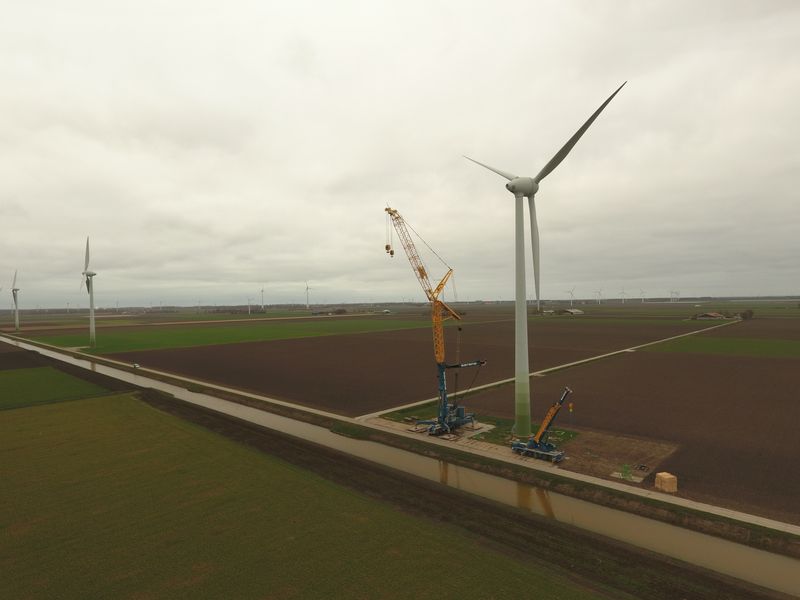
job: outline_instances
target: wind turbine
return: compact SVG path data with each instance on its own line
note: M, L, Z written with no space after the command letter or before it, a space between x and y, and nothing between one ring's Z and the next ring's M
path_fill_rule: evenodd
M306 293L306 309L310 311L309 296L309 290L310 290L307 279L305 283L306 285L305 289Z
M624 288L623 289L620 293L623 305L625 302L625 301L627 294Z
M265 311L264 298L264 287L262 284L261 293L261 303L262 313L266 312Z
M598 305L601 304L602 290L598 290L594 292L597 294L597 303Z
M626 83L625 81L592 115L540 171L535 177L519 177L508 172L500 170L465 156L469 160L507 179L506 189L515 196L515 261L516 279L515 314L515 431L518 436L527 437L531 434L529 364L528 360L527 315L524 250L523 198L528 197L531 234L531 240L537 310L540 310L539 234L535 206L535 195L539 188L539 183L559 165L603 110Z
M646 302L645 301L645 290L640 289L641 299L642 303Z
M574 297L574 290L575 288L570 289L572 290L566 290L566 294L567 292L570 296L570 307L574 306L573 305Z
M18 293L20 289L16 287L17 269L15 271L12 282L12 294L14 306L15 316L15 331L19 331L19 320L18 297Z
M90 252L89 245L89 237L87 236L85 255L85 264L81 284L86 286L89 296L89 324L90 346L95 346L96 342L94 305L93 286L93 277L97 274L94 272L89 270Z

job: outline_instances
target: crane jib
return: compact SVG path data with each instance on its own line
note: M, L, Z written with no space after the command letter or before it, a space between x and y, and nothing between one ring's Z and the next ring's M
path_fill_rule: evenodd
M445 365L445 368L450 369L459 368L476 367L481 366L486 364L486 361L482 360L474 360L476 361L465 362L467 363L453 364Z

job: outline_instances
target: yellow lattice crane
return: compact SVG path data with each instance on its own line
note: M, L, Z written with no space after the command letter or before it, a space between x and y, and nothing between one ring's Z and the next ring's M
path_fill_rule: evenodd
M473 361L465 363L448 365L445 360L445 348L443 322L448 319L461 320L461 315L439 298L454 271L448 266L447 272L435 288L431 284L427 269L414 243L404 219L397 210L387 207L385 210L399 238L414 272L430 303L433 335L434 354L438 370L439 400L438 416L436 420L419 421L418 424L428 425L428 433L435 434L449 433L465 423L474 423L474 415L466 413L464 408L459 406L450 406L448 402L445 373L447 369L480 366L486 361ZM385 249L390 256L394 256L394 250L388 239Z

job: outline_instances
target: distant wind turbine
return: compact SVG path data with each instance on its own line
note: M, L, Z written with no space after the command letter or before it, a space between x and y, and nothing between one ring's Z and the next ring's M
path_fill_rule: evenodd
M625 301L627 294L624 288L621 290L620 294L622 301L623 305L625 302Z
M93 277L97 274L89 269L90 255L89 238L87 235L85 254L85 264L81 284L86 286L89 296L89 324L90 346L96 346L95 318L95 312L93 290Z
M645 290L640 289L641 299L642 303L646 302L645 301Z
M566 294L567 292L570 296L570 307L574 306L573 305L574 297L574 290L575 288L570 289L572 290L566 290Z
M540 267L539 236L535 204L535 195L539 188L539 183L561 163L599 115L626 83L623 83L592 115L540 171L535 177L519 177L509 172L498 169L465 156L469 160L507 179L506 189L515 196L515 260L516 282L515 305L515 432L518 436L527 437L531 434L530 409L530 390L527 331L527 311L524 250L524 206L523 199L527 196L529 208L532 253L537 310L540 310Z
M15 322L15 331L19 331L20 326L19 323L18 293L20 289L16 287L17 269L15 271L12 282L12 288L11 288L14 306Z
M602 290L596 290L595 292L597 295L597 303L598 305L601 304L602 292Z
M305 288L306 296L306 309L310 311L309 295L309 291L310 289L308 285L308 280L304 283L306 284Z
M262 313L265 312L264 295L264 287L262 284L261 293L261 303Z

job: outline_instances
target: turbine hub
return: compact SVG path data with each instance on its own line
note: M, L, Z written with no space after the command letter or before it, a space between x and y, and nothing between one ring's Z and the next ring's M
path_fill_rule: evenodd
M537 193L539 186L531 177L517 177L508 182L505 188L516 196L524 196L531 197Z

